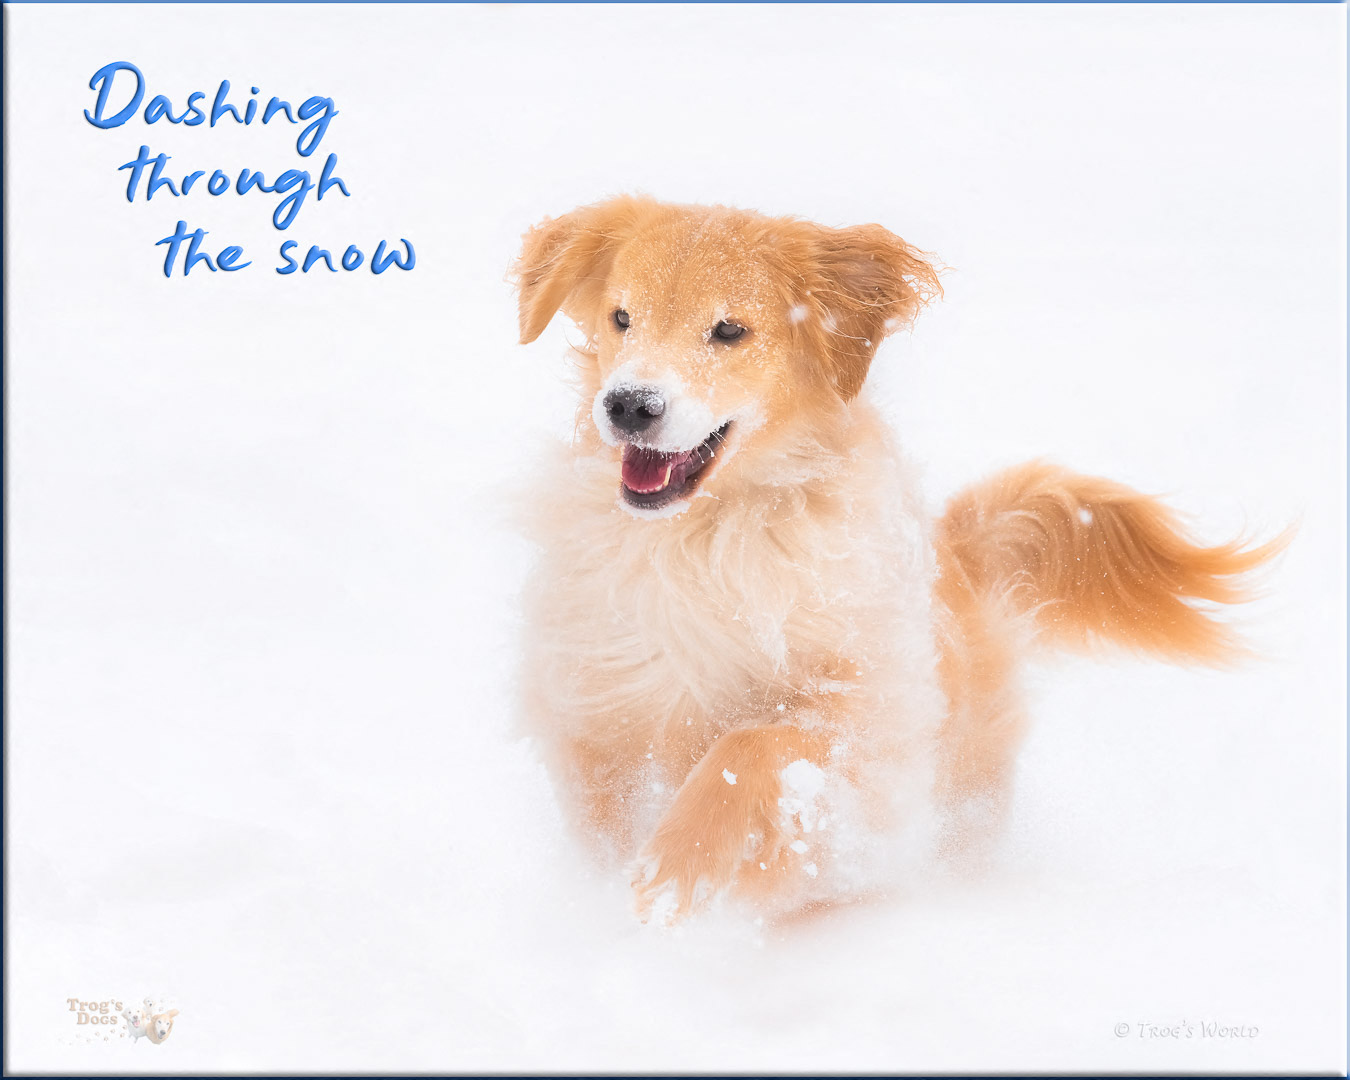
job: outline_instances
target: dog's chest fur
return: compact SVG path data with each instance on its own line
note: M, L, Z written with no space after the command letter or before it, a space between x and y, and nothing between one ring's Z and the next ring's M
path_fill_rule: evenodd
M702 744L730 727L790 718L840 693L883 707L904 685L930 681L932 632L929 614L931 559L923 516L901 466L884 438L878 437L782 486L735 488L736 497L698 497L682 515L666 520L637 520L617 506L615 465L602 454L576 456L564 476L552 475L541 486L535 532L544 552L527 591L529 627L525 693L528 728L537 736L631 745Z

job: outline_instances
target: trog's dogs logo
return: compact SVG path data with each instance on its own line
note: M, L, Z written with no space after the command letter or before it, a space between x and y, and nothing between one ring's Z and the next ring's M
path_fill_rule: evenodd
M138 1003L112 999L97 1001L83 1001L77 998L68 998L67 1003L77 1026L89 1025L90 1034L104 1041L113 1041L115 1030L117 1039L129 1039L133 1045L143 1038L156 1045L164 1042L171 1034L179 1009L147 997Z

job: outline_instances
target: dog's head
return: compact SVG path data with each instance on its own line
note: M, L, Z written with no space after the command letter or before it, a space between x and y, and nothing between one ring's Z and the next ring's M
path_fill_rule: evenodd
M863 385L877 347L886 335L909 323L921 305L939 289L935 270L921 253L877 224L838 229L722 207L670 205L639 197L619 197L546 221L528 233L514 272L519 289L521 341L532 342L560 309L588 336L581 353L587 413L600 440L617 451L620 498L640 516L676 514L697 494L737 477L754 483L756 450L765 455L838 418Z

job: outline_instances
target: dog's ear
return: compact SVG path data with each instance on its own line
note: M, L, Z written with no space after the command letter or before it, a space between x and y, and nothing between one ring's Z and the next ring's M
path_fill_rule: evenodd
M559 310L585 324L604 286L614 254L624 238L630 235L641 215L654 205L650 199L623 196L585 207L544 222L525 233L522 252L511 270L519 295L520 340L523 345L536 340Z
M930 257L878 225L870 224L836 230L817 226L811 243L813 271L810 297L804 298L805 316L797 322L812 339L810 345L824 367L827 378L846 401L860 392L877 349L884 337L911 324L921 307L943 292Z

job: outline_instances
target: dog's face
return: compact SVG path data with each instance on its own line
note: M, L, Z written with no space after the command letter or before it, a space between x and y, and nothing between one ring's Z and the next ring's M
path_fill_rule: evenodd
M937 285L934 270L915 250L877 225L840 230L719 207L673 206L627 196L575 211L530 231L518 267L522 342L533 341L560 308L588 334L583 359L585 410L598 438L615 451L619 497L639 517L679 513L695 495L732 482L770 482L761 466L776 448L837 416L861 387L877 346L886 334L905 324Z
M172 1026L172 1021L164 1017L155 1019L154 1023L157 1040L161 1041L166 1038L170 1031Z
M121 1014L131 1027L140 1027L144 1019L144 1015L141 1009L128 1006L124 1008Z

